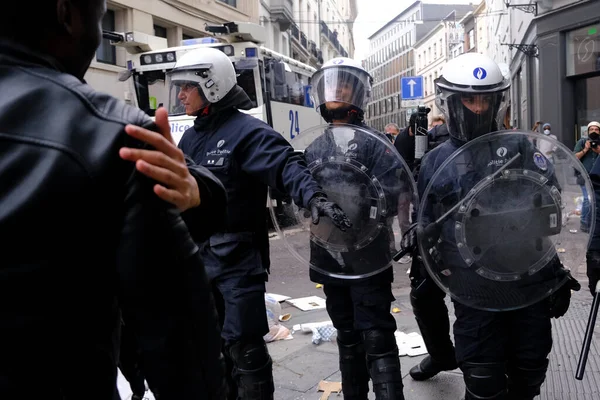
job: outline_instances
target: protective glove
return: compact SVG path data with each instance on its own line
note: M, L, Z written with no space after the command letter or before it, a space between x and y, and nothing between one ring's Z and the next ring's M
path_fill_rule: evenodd
M312 223L316 225L318 224L321 216L329 217L335 226L341 230L344 231L352 226L351 222L341 208L336 203L328 201L326 197L322 194L317 194L309 201L309 208L311 211L312 219Z
M416 233L426 244L428 248L433 247L438 240L441 234L441 224L433 222L424 227L419 226Z
M571 290L578 291L581 289L581 285L576 279L572 277L570 271L567 271L568 280L553 294L550 297L550 310L551 316L555 318L559 318L563 316L567 311L569 307L570 303L571 295Z
M589 289L593 297L595 295L595 291L597 283L600 279L600 252L596 251L588 251L586 255L587 263L587 275L589 279Z
M411 225L407 231L403 235L400 241L401 250L393 256L394 261L399 261L404 255L408 254L412 256L417 250L417 223Z

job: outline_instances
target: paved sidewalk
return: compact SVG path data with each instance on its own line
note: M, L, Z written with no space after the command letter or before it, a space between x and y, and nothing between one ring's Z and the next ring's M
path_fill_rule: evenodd
M577 381L574 377L591 301L590 293L583 290L575 294L569 311L563 318L553 321L554 346L550 358L550 364L546 381L542 388L541 400L575 400L600 398L600 324L597 324L594 341L583 381ZM299 332L294 334L294 339L269 343L269 350L274 361L274 372L276 387L275 400L318 400L322 393L317 393L317 385L321 380L340 381L337 347L334 342L326 342L316 345L311 343L312 334ZM406 400L461 399L464 394L464 385L460 370L445 372L426 382L414 382L408 374L410 368L421 361L424 356L416 357L403 356L401 361ZM395 315L399 330L407 333L419 332L410 305L408 289L395 290L396 301L392 306L401 308L401 312ZM291 328L293 324L324 321L329 319L325 310L303 312L291 306L283 305L284 311L292 313L292 317L286 325ZM330 399L341 399L342 396L331 395ZM451 309L451 323L455 319ZM375 399L372 392L369 399Z

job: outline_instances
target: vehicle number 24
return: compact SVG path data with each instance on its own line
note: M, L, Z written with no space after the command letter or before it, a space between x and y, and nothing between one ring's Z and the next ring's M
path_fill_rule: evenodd
M289 110L290 130L290 138L293 139L298 135L300 134L299 120L298 111Z

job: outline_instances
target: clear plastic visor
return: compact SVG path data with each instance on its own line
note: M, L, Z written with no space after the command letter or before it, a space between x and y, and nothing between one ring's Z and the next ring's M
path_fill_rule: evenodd
M503 125L508 103L507 91L484 93L456 92L438 88L438 94L436 100L438 106L446 118L449 133L454 137L465 142L488 133L504 129Z
M169 87L169 96L168 109L169 115L196 115L202 108L206 107L209 103L205 97L201 89L200 82L199 69L189 70L173 71L167 75L167 80Z
M371 90L370 78L367 74L358 70L349 72L348 69L334 68L328 68L317 72L313 75L312 82L314 100L317 107L330 102L343 103L351 105L363 110L367 103Z

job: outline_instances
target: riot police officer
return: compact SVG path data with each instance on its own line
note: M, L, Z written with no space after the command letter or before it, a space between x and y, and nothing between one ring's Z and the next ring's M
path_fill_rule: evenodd
M532 296L527 306L518 307L512 303L507 307L510 311L470 304L462 299L453 298L457 320L454 326L457 362L463 373L466 386L466 400L519 398L531 400L539 393L548 365L547 357L552 347L551 318L562 316L568 308L571 289L578 290L578 284L566 273L556 255L540 270L546 275L539 282L534 275L525 287L538 294L547 292L545 284L560 287L550 299ZM527 141L518 136L505 135L497 148L488 147L485 154L462 154L459 172L450 166L441 171L442 181L431 182L440 166L466 143L487 133L497 131L502 124L510 81L504 78L497 64L485 55L469 53L459 56L447 63L436 85L437 93L436 102L445 115L451 139L432 150L424 158L418 182L418 195L428 197L419 205L426 220L434 221L450 207L446 203L472 188L474 184L472 177L490 176L512 160L507 160L515 154L523 168L534 171L556 187L552 165ZM410 371L414 379L426 379L445 369L450 369L456 366L448 333L449 325L446 307L443 300L444 294L420 268L419 277L414 277L411 299L418 322L430 355ZM448 251L447 237L454 237L455 224L449 217L442 226L431 224L435 229L418 231L419 240L437 244L431 246L439 253L439 264L448 266L459 264L459 251ZM472 269L446 267L440 272L458 280ZM435 264L432 250L420 252L431 264ZM552 243L540 239L537 246L554 250ZM504 247L507 259L517 256L510 246ZM471 288L467 281L461 289L468 292ZM515 297L522 296L515 283ZM425 194L426 187L431 183L432 190ZM491 203L498 199L492 198L481 201ZM491 297L494 302L510 301ZM531 199L542 198L532 192ZM474 294L470 299L479 298Z
M592 240L586 253L587 275L589 279L588 285L592 295L594 295L597 283L600 279L600 212L596 212L595 217L595 223L594 230L592 234ZM594 206L598 209L598 204L600 204L600 163L594 163L589 172L589 175L593 185L594 193L593 200L595 200ZM600 122L593 121L588 124L588 135L591 140L600 139ZM584 202L589 199L584 198ZM581 151L585 153L586 149ZM584 146L588 146L586 143Z
M296 203L312 211L316 224L319 216L328 216L336 226L344 229L351 224L337 205L329 201L309 172L303 159L282 136L260 120L239 111L253 108L248 95L236 83L236 72L231 61L223 52L213 48L203 48L184 54L169 75L171 98L170 110L185 109L185 114L197 116L193 127L185 132L179 144L180 149L197 164L206 167L220 179L226 189L228 198L227 215L224 228L199 245L214 292L222 328L223 348L229 371L229 399L273 399L272 362L263 338L268 331L264 298L266 281L270 263L267 228L264 210L267 199L267 187L271 186L282 192L290 194ZM183 214L193 233L193 227L202 224L202 220L193 221L194 208Z
M379 234L366 248L332 256L333 252L317 246L311 240L311 265L310 280L323 284L328 313L337 331L337 341L344 399L367 400L369 378L371 378L377 399L404 399L402 379L397 346L395 338L396 322L390 311L391 302L395 299L392 293L393 272L391 265L389 225L383 217ZM357 61L347 58L334 58L323 65L312 77L312 88L316 106L322 117L330 124L330 128L306 148L304 155L309 165L317 158L325 159L332 154L342 154L343 158L359 161L369 173L378 176L384 188L382 195L389 199L387 218L396 214L398 192L395 172L399 166L395 159L401 160L383 134L366 127L364 123L364 111L371 94L372 78ZM384 267L381 271L368 277L347 280L321 271L340 271L346 268L361 270L372 264ZM337 128L349 130L347 148L340 153L331 137ZM340 171L335 173L337 178L348 171ZM410 180L410 171L406 175Z

